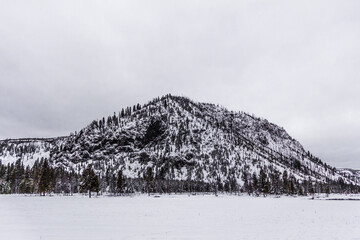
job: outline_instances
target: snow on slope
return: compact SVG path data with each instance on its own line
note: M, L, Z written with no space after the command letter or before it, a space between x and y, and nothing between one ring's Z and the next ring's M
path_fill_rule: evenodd
M345 177L350 179L355 182L359 183L360 181L360 170L356 170L347 168L342 168L344 169L337 169L338 174L339 174Z
M1 143L0 160L6 163L21 158L25 164L31 164L36 157L48 157L53 165L61 166L66 169L81 172L87 164L92 163L97 171L102 174L109 170L113 172L122 169L125 176L134 178L143 176L146 168L152 167L156 175L166 179L179 180L191 180L211 183L216 181L227 182L235 182L241 186L244 182L244 173L251 177L253 173L259 174L262 169L274 174L281 174L286 170L292 176L300 181L307 180L323 182L343 178L345 182L349 183L354 181L337 173L335 168L329 166L305 151L301 144L289 136L284 129L263 119L258 118L242 112L233 112L217 105L205 103L196 103L186 98L168 95L160 99L156 99L143 106L136 106L132 112L113 116L95 121L78 133L69 137L40 142L33 142L34 149L21 154L15 149L21 149L24 143Z
M32 167L36 160L46 159L50 159L50 149L51 145L47 142L42 139L39 140L33 139L20 140L22 141L14 140L10 140L0 141L0 161L5 165L13 163L20 159L24 165Z

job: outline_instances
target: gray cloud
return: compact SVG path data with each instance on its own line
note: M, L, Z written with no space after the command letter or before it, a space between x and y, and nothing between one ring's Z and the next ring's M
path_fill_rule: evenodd
M195 100L218 103L232 110L241 110L256 114L284 127L290 134L316 155L334 166L360 168L360 105L360 74L358 70L360 63L360 26L360 1L223 1L22 1L5 0L0 3L0 138L33 137L47 137L67 134L72 131L79 130L93 120L113 113L128 105L147 102L151 98L168 93L185 95Z

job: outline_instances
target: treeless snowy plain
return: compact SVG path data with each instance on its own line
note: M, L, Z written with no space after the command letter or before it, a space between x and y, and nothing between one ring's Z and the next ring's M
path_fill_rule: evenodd
M107 196L95 197L90 199L85 196L56 196L48 197L16 195L0 195L0 239L38 240L103 239L237 239L360 239L360 201L348 201L311 200L307 197L284 197L278 198L270 197L226 196L199 195L195 196L181 195L163 195L159 198L142 195L131 197L113 197Z

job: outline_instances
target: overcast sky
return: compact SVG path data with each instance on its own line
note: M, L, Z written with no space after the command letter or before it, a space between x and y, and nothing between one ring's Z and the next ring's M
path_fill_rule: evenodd
M84 127L92 121L119 111L123 107L139 103L145 103L152 98L169 93L186 96L194 100L221 104L231 110L242 110L264 118L283 127L307 149L333 166L360 168L360 0L288 1L193 1L134 1L87 1L33 1L1 0L0 7L0 139L26 137L49 137L68 134Z

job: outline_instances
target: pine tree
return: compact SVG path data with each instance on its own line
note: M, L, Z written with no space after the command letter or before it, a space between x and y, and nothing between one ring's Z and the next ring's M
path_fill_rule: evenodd
M30 170L28 166L26 169L24 178L19 185L19 192L22 193L31 193L32 191L31 183L30 178Z
M150 196L151 188L152 190L153 176L153 172L151 167L148 167L145 174L144 179L145 177L147 191L149 196Z
M252 176L252 182L254 191L257 192L258 190L258 181L255 171Z
M289 183L288 174L286 170L283 173L282 179L283 181L283 191L284 193L288 193L290 192L290 188Z
M125 182L125 180L123 176L122 170L119 170L117 178L117 191L120 195L122 193L124 188Z
M261 191L264 195L265 197L269 192L270 183L268 181L267 175L265 171L262 168L260 171L260 189Z
M326 194L328 197L331 192L329 185L327 185L326 188Z
M89 195L89 198L91 198L91 192L93 191L98 192L99 190L99 181L98 177L95 173L93 169L91 164L89 164L87 168L83 171L82 178L82 182L81 187L82 191L88 191Z
M114 113L114 114L112 118L112 121L117 128L119 126L119 122L115 112Z
M43 196L45 196L45 193L50 190L51 182L51 170L48 164L48 162L46 159L43 163L41 170L40 181L39 179L38 189L41 195L42 192Z

